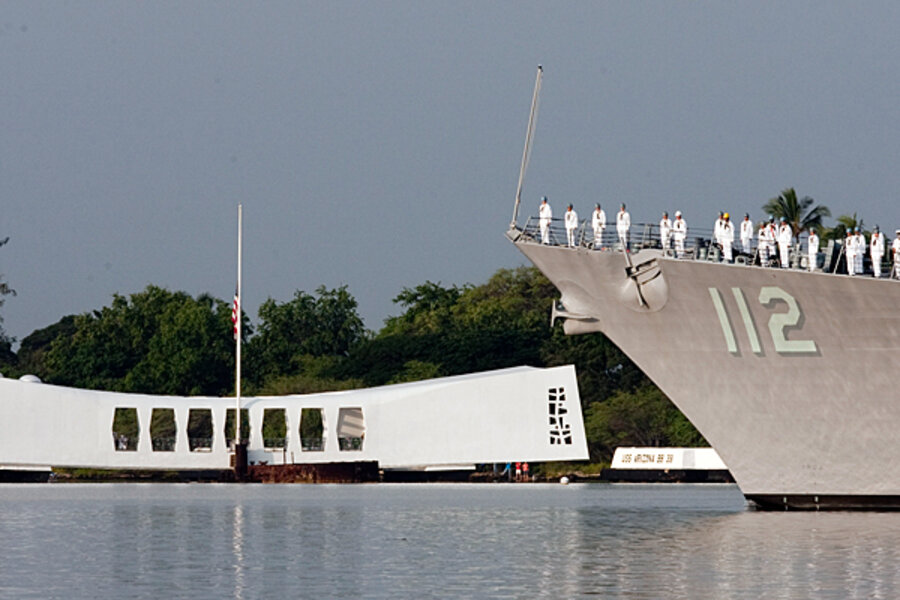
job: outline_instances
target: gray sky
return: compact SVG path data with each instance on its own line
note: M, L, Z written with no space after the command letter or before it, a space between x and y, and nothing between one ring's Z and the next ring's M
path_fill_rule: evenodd
M570 200L585 217L596 200L610 207L627 200L634 221L657 221L662 210L682 209L689 223L710 228L718 209L761 217L761 204L788 186L830 207L835 215L858 212L869 225L900 228L900 82L900 2L743 2L13 2L0 2L0 236L12 238L0 251L0 271L19 293L2 308L7 333L20 338L65 316L108 306L113 293L133 294L150 284L230 299L236 281L236 204L244 204L244 309L252 316L267 297L288 301L294 290L348 284L370 329L400 310L390 300L403 288L426 281L483 283L496 269L525 263L502 235L510 220L536 66L545 65L542 101L522 215L534 214L543 193L560 209Z

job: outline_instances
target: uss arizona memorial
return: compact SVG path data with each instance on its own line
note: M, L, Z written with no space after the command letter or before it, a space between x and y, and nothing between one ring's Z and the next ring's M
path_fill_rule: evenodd
M550 368L519 367L366 389L305 395L243 397L241 407L249 415L247 458L250 464L282 465L363 462L376 461L381 469L457 468L492 462L580 460L589 458L574 366ZM167 471L230 470L234 453L226 434L226 420L234 421L234 398L153 396L77 389L39 383L35 378L20 380L0 378L0 470L49 469L53 467ZM263 439L263 421L274 414L285 424L284 437ZM301 420L312 417L319 423L311 440ZM164 437L154 432L152 424L164 419L171 424ZM123 415L128 415L132 430L123 433ZM198 432L197 422L204 422L206 430Z

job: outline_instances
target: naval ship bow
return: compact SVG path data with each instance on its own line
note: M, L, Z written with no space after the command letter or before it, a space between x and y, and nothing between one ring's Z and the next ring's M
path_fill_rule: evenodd
M682 257L663 247L658 226L649 223L632 226L629 248L618 242L614 223L595 241L589 222L582 221L570 247L560 218L552 221L545 244L537 218L531 217L521 226L517 223L524 175L530 153L542 72L539 67L512 221L506 236L558 289L561 297L553 305L552 320L561 320L566 334L604 333L668 396L719 453L746 498L762 509L900 509L900 398L895 375L900 372L900 282L885 278L844 275L845 256L839 243L831 242L818 256L814 271L795 247L786 266L761 258L758 248L736 253L734 263L723 263L709 231L690 227Z

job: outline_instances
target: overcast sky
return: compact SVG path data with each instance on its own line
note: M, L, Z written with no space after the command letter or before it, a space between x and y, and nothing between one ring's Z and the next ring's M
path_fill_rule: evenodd
M369 329L401 310L390 301L403 288L429 280L448 284L483 283L494 271L526 262L503 236L510 220L536 68L545 65L541 108L521 214L535 214L541 194L560 209L569 201L586 217L593 204L628 202L633 221L657 221L662 210L682 209L689 223L710 227L718 209L761 217L761 204L788 186L830 207L835 215L857 212L869 225L900 228L900 3L892 2L348 2L116 2L0 2L0 236L11 239L0 251L0 272L19 293L1 309L7 333L20 338L61 318L109 305L113 293L132 294L151 284L230 300L236 277L236 205L244 205L244 309L253 317L264 299L289 300L295 291L348 284Z

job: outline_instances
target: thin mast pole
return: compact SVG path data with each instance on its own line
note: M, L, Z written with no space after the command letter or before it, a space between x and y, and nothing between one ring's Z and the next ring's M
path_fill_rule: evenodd
M238 248L237 271L237 289L236 293L237 299L237 311L235 327L236 337L236 387L235 440L235 449L240 444L241 436L241 338L242 292L241 288L242 268L242 205L238 204Z
M517 224L517 217L520 204L525 173L529 162L534 130L537 118L539 98L542 76L542 66L538 64L536 79L526 137L516 194L514 211L511 224L511 228L515 228Z

